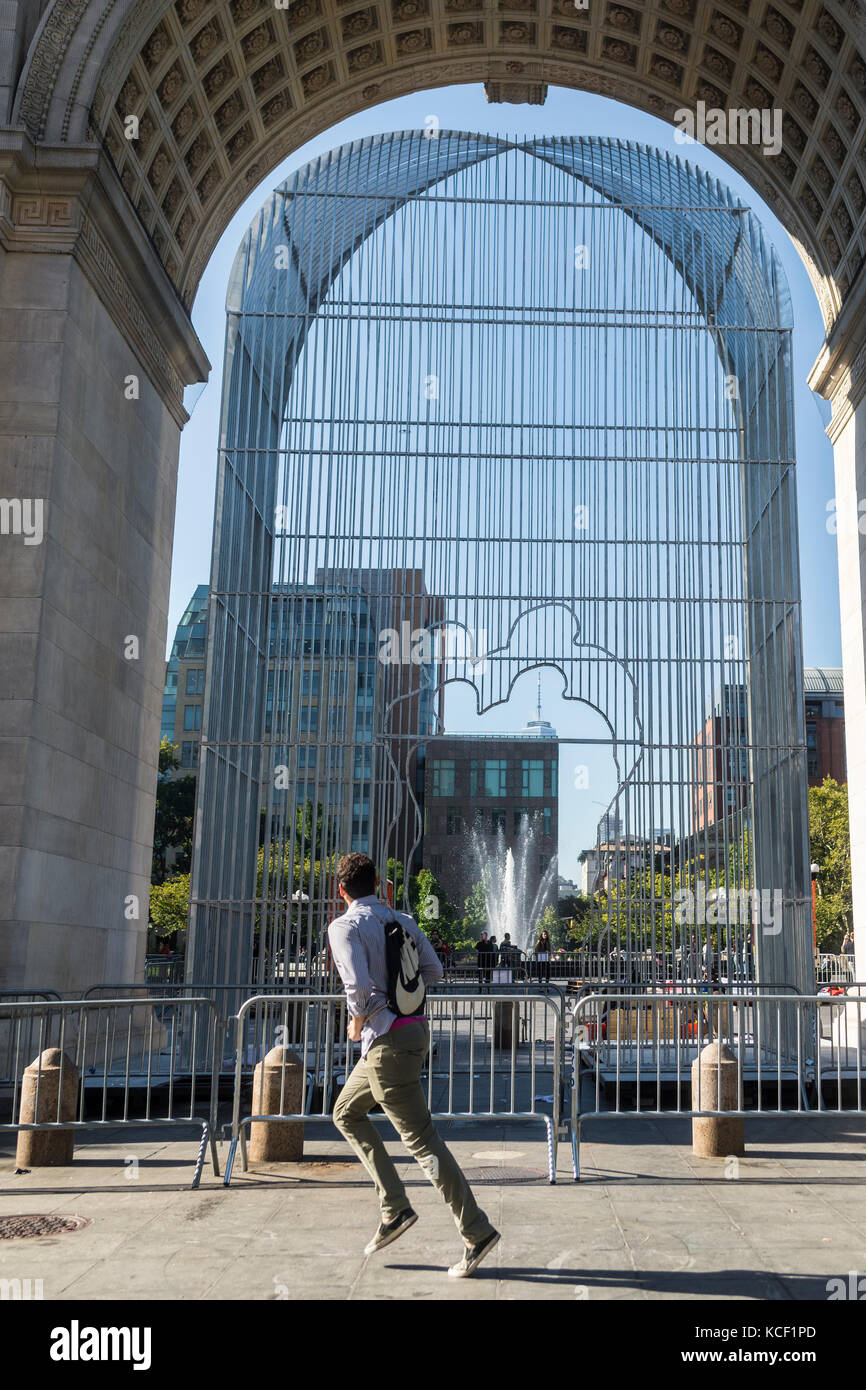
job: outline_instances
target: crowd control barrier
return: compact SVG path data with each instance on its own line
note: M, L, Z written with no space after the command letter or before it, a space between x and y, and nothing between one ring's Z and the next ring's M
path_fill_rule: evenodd
M199 1185L206 1150L209 1146L214 1174L219 1176L216 1137L217 1080L214 1041L219 1035L219 1023L213 1001L197 998L156 1000L139 997L132 999L10 1002L0 1000L0 1034L6 1074L0 1081L0 1131L94 1130L151 1127L201 1126L202 1134L191 1186ZM20 1119L25 1070L35 1066L35 1123ZM53 1068L50 1084L43 1054L52 1048L60 1051L59 1078Z
M574 1179L579 1181L581 1126L586 1119L701 1117L719 1114L760 1117L850 1113L863 1114L863 1076L866 1065L866 990L859 994L805 996L762 991L755 992L617 991L578 999L572 1011L573 1071L571 1094L571 1131ZM699 1089L692 1095L692 1064L707 1042L724 1041L736 1062L736 1108L707 1109ZM722 1052L718 1053L715 1095L720 1095Z
M450 992L441 996L431 991L425 1003L431 1039L424 1075L428 1104L434 1119L486 1121L533 1120L543 1122L547 1133L550 1183L556 1182L556 1152L563 1115L569 1115L565 1093L563 1002L558 994L519 992L482 995ZM224 1183L229 1185L238 1146L243 1170L247 1170L246 1130L250 1123L332 1118L337 1095L360 1053L360 1046L347 1040L345 996L308 994L279 999L265 995L246 1000L234 1021L236 1042L234 1099ZM279 1108L272 1114L242 1113L243 1074L278 1046L287 1046L302 1060L301 1108L292 1111L285 1102L285 1079L281 1084ZM386 1120L386 1115L370 1114L371 1121Z

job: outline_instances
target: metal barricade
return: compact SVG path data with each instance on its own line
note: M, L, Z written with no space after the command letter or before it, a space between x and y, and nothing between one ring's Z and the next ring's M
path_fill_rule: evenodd
M564 1054L563 1000L559 994L536 991L483 994L430 991L426 1006L431 1041L425 1070L428 1106L434 1119L465 1120L537 1120L546 1124L550 1183L556 1182L556 1152L563 1115L568 1116ZM236 1152L240 1144L243 1171L247 1170L246 1127L255 1122L332 1118L337 1096L356 1059L356 1045L346 1038L345 996L308 994L279 1000L264 995L247 1000L236 1017L235 1082L229 1153L223 1182L230 1183ZM285 1073L282 1081L279 1112L268 1115L240 1112L244 1071L264 1058L271 1048L282 1045L294 1049L302 1060L302 1092L300 1110L290 1114L285 1108ZM371 1120L387 1120L387 1115L371 1114ZM550 1114L537 1107L549 1104Z
M854 982L854 956L843 953L835 954L820 952L816 966L816 981L818 985L839 984L848 984Z
M55 1001L6 1003L0 999L0 1031L7 1031L10 1066L0 1094L0 1131L200 1126L202 1131L191 1187L199 1186L206 1149L210 1148L214 1175L219 1176L216 1136L218 1090L214 1041L219 1034L215 1005L208 999L153 1000L139 997L130 999ZM47 1049L59 1049L61 1056L56 1108L51 1118L28 1124L19 1120L24 1069L36 1063L35 1114L41 1114L42 1056ZM69 1065L78 1069L74 1118L61 1114L64 1072ZM202 1065L203 1039L210 1048L209 1059Z
M89 986L82 998L128 998L139 997L155 1000L175 1000L190 997L209 999L215 1006L215 1036L212 1044L210 1038L200 1038L199 1060L210 1055L211 1046L215 1046L219 1073L233 1075L235 1062L234 1020L243 1003L254 996L267 994L282 997L288 994L304 991L305 985L290 982L283 984L229 983L185 982L187 983L104 984Z
M866 995L807 996L761 990L755 991L672 991L661 993L620 990L580 997L572 1010L573 1060L571 1127L574 1179L578 1182L581 1126L585 1118L694 1117L715 1115L760 1116L829 1113L863 1113L863 1075L866 1062ZM700 1093L691 1095L691 1066L703 1048L710 1041L726 1042L737 1063L737 1108L723 1110L702 1108ZM835 1105L826 1103L829 1091L835 1092Z

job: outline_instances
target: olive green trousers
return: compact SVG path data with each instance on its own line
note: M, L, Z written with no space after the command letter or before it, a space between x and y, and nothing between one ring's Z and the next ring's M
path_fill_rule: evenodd
M426 1021L404 1025L383 1035L372 1044L365 1058L356 1064L339 1096L334 1111L334 1121L373 1179L379 1198L382 1223L387 1223L412 1204L377 1129L367 1116L374 1104L379 1103L405 1146L450 1207L462 1239L471 1246L486 1238L495 1229L477 1204L465 1176L435 1128L420 1079L429 1048L429 1031Z

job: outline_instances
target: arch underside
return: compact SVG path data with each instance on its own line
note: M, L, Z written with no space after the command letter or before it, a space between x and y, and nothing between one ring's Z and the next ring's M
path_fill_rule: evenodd
M402 215L431 219L464 177L470 190L497 161L552 171L525 177L563 181L585 225L618 215L640 231L681 280L684 326L707 336L714 374L735 385L716 469L727 492L723 508L700 480L688 484L735 562L723 582L737 631L729 671L713 653L714 675L747 692L746 737L732 740L748 763L747 796L724 837L751 842L750 886L784 891L786 924L760 942L763 979L805 978L808 971L807 858L790 364L790 305L784 277L755 220L718 181L646 147L601 140L511 142L443 130L432 140L415 131L356 142L304 167L272 194L253 223L236 258L229 289L217 528L215 537L200 803L220 808L220 820L201 831L194 866L191 969L239 980L252 959L254 914L273 915L285 885L259 889L251 879L260 842L259 806L284 845L291 816L271 791L273 758L298 756L290 715L275 729L275 631L289 642L314 618L332 610L348 623L362 613L380 628L439 629L448 624L485 635L484 652L436 653L437 688L454 679L471 683L481 712L507 699L518 677L546 663L561 670L566 699L589 704L608 720L621 773L614 806L646 821L652 785L673 786L675 755L682 775L706 710L696 703L689 732L675 713L660 720L658 674L649 675L652 652L620 650L610 639L603 592L581 595L568 568L571 543L558 522L528 521L526 586L513 598L513 562L464 515L444 480L431 505L423 537L399 552L394 540L419 528L399 511L366 550L356 513L331 509L330 491L342 495L350 476L343 443L327 480L318 435L285 436L285 418L303 415L303 372L337 289ZM418 799L408 766L382 791L369 847L383 865L396 826L404 826L403 854L418 848ZM392 766L419 743L420 666L398 677L378 670L388 709L401 711L397 727L383 725L379 742ZM426 462L392 461L394 498L438 487L435 447ZM460 588L443 557L467 540L476 546L482 577ZM505 465L481 462L486 486L508 491ZM669 703L676 688L676 645L666 647L664 683ZM629 538L611 533L598 555L625 555ZM695 599L712 605L707 577L691 578ZM681 615L685 606L670 576L669 607ZM502 535L519 538L502 501ZM661 324L671 305L647 293ZM541 463L530 456L524 470L541 479ZM372 469L368 497L384 490ZM677 555L689 548L676 529ZM617 462L625 481L632 464ZM575 502L563 494L558 512Z
M256 0L57 0L45 8L23 70L11 117L49 145L97 139L105 144L146 229L188 305L209 256L234 209L275 164L306 140L354 112L409 92L460 82L485 82L493 100L540 100L548 83L597 92L672 120L677 110L704 101L709 108L777 109L784 112L784 149L775 157L746 146L720 146L718 152L746 176L787 225L807 265L829 326L866 255L866 68L859 0L753 0L721 0L695 18L693 0L659 0L576 9L571 0L521 0L492 14L469 0L397 0L339 7L330 0L295 0L284 8ZM125 140L124 121L131 114L142 121L138 140Z

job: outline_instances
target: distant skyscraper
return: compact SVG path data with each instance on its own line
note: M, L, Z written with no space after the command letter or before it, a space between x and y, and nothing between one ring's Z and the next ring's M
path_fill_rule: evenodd
M841 668L807 668L804 672L804 686L807 754L807 775L810 786L820 785L828 775L840 783L847 780L845 748L844 700Z
M616 843L623 839L623 824L621 819L613 813L608 812L599 821L597 834L599 843L603 845Z
M204 584L197 587L178 625L167 664L162 710L161 737L169 739L179 750L181 768L175 775L195 775L198 766L204 686L209 586Z

